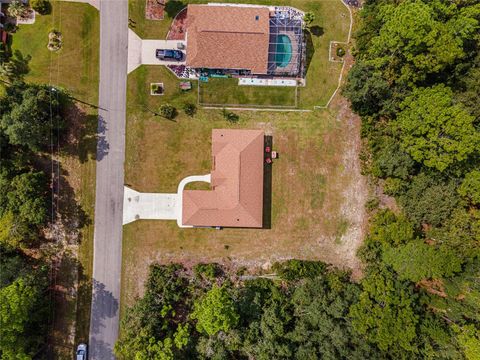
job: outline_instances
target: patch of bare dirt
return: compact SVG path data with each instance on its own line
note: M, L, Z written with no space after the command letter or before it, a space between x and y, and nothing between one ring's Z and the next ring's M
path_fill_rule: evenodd
M345 172L349 174L349 183L345 185L342 192L344 200L341 206L341 212L347 221L349 226L345 232L341 237L340 241L345 260L347 261L345 265L352 270L352 278L359 279L362 274L362 265L356 254L364 239L367 231L368 219L368 215L365 206L369 196L369 190L366 177L361 174L361 163L359 157L362 145L360 134L361 118L351 110L349 102L343 96L337 96L332 104L332 107L337 113L336 119L344 123L345 139L344 150L341 162Z

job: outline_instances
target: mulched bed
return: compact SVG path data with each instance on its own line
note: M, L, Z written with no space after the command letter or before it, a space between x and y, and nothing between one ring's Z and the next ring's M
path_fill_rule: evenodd
M146 19L153 20L162 20L164 17L165 0L146 0L145 15Z
M187 8L185 8L177 14L177 15L172 22L170 29L167 35L167 40L185 40L185 35L187 15Z

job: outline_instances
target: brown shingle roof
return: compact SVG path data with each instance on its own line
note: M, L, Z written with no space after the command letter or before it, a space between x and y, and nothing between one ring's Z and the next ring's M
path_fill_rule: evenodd
M187 51L186 64L191 67L202 68L246 69L258 74L263 74L267 72L269 38L269 9L265 7L244 7L232 6L188 5L187 16Z
M247 227L262 227L263 203L264 132L260 130L241 130L213 129L212 137L213 169L211 175L212 190L183 190L182 219L183 225L202 226Z

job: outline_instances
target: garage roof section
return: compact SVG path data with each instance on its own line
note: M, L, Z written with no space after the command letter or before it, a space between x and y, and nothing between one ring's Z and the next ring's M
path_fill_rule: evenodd
M261 228L263 224L264 148L264 132L260 130L243 130L213 129L212 136L213 168L211 175L211 190L183 190L182 218L184 225L203 227L232 227Z
M199 5L188 5L187 16L187 55L186 62L187 66L195 68L226 69L249 70L254 74L266 74L268 67L269 29L269 21L270 11L268 7L257 6L253 7L243 6Z

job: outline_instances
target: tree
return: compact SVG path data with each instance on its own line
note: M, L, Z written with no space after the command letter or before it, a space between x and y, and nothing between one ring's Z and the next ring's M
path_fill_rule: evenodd
M7 96L0 100L0 107L3 111L3 115L0 119L0 128L8 138L10 144L24 146L33 151L39 151L48 147L51 139L51 132L55 133L63 129L64 125L61 115L62 109L61 103L64 101L64 95L58 90L52 93L52 89L45 85L19 84L15 84L7 89Z
M475 205L480 205L480 170L474 170L466 174L465 178L462 183L458 189L459 194L466 198L468 198L471 203Z
M380 351L355 334L351 323L348 318L348 310L350 306L358 301L360 290L358 285L350 282L348 278L349 274L336 270L332 270L322 275L302 282L293 289L292 302L294 307L295 325L292 331L287 335L298 347L295 353L295 359L381 359Z
M5 80L11 82L22 80L24 75L26 75L29 71L28 63L32 59L29 55L24 57L19 50L16 50L13 57L8 60L9 61L0 62L0 78Z
M23 4L21 0L12 0L8 6L8 14L13 17L17 18L21 18L26 16L28 12L28 11L27 7Z
M31 7L40 14L43 15L50 13L51 9L51 5L49 1L47 0L30 0L30 2L29 2Z
M372 38L371 45L368 50L370 56L377 67L392 69L389 73L401 82L410 84L424 79L430 73L437 73L465 56L463 48L463 43L472 37L478 28L478 22L474 14L468 14L464 16L456 16L459 12L451 8L445 13L420 0L403 1L397 6L389 4L380 6L379 11L382 24L378 35ZM442 21L438 19L450 18L450 21ZM465 29L459 31L463 25Z
M351 70L349 71L346 85L343 91L343 93L351 102L353 110L362 116L377 114L391 97L391 93L390 86L384 78L379 70L377 70L372 66L360 61L354 64Z
M206 295L194 304L194 310L191 316L192 319L196 319L197 323L196 327L198 331L212 336L216 334L220 331L226 332L230 329L236 326L239 320L239 316L236 311L235 304L224 286L220 287L215 284L212 289L205 294Z
M8 248L14 249L19 247L24 235L28 231L25 229L25 225L18 221L16 221L14 214L10 211L6 211L0 218L0 244Z
M434 239L447 248L451 249L453 251L461 258L465 260L476 256L480 251L480 211L472 209L468 210L461 208L457 208L452 213L450 217L443 221L440 227L433 227L426 232L427 238Z
M359 297L359 301L350 307L350 315L353 326L358 333L365 336L368 340L378 345L381 350L388 351L392 358L402 358L398 354L415 352L417 347L416 340L417 335L416 330L419 317L416 313L416 296L413 292L412 286L404 282L399 281L394 278L393 274L386 270L369 274L361 283L363 290Z
M401 105L402 110L398 116L398 120L400 131L401 145L415 160L421 162L425 165L443 171L448 167L456 162L462 161L479 149L480 145L480 132L474 128L474 119L460 104L453 104L452 91L443 85L437 85L431 88L423 88L415 89L411 96L407 97Z
M450 217L453 212L459 205L461 200L457 192L455 181L443 182L439 177L429 173L421 173L413 178L407 191L400 196L399 201L403 207L408 218L416 225L427 224L435 226L439 226Z
M2 352L2 358L9 359L27 359L26 348L27 341L24 337L25 332L27 331L26 326L30 319L39 295L37 288L30 285L23 278L19 278L11 284L0 289L0 329L1 333L0 340L0 348Z
M183 109L186 115L191 116L193 116L196 112L197 109L196 108L195 104L191 103L185 103Z
M455 253L443 247L438 247L426 244L423 240L416 240L395 248L390 247L386 249L383 256L385 263L391 265L394 270L398 273L400 279L417 282L423 279L438 279L444 277L449 277L456 273L460 272L462 263L461 259L457 257Z
M391 138L387 138L382 144L379 149L375 152L372 167L372 171L373 175L383 178L389 177L398 178L405 180L414 173L415 163L411 157L404 151L395 139Z
M403 214L397 215L390 210L385 209L378 212L371 221L370 231L368 236L370 240L379 242L385 245L395 246L408 243L414 239L414 227L412 223L406 219L406 218Z
M454 330L457 334L457 340L462 348L464 352L465 358L468 360L480 360L480 330L476 329L474 325L472 324L461 327L455 324L453 327Z
M121 335L115 346L115 354L122 359L171 359L187 346L190 336L188 324L183 323L184 318L190 310L190 306L186 304L190 300L187 291L187 284L181 266L174 264L166 266L155 264L150 266L149 275L145 285L145 295L128 309L121 323ZM176 309L180 309L179 314Z
M47 218L46 185L46 178L44 172L29 172L15 176L11 182L9 191L6 195L7 201L7 211L10 211L22 221L29 224L36 225L44 224Z
M160 108L160 114L167 119L171 120L175 118L177 114L177 112L176 108L171 105L167 104L163 104Z

